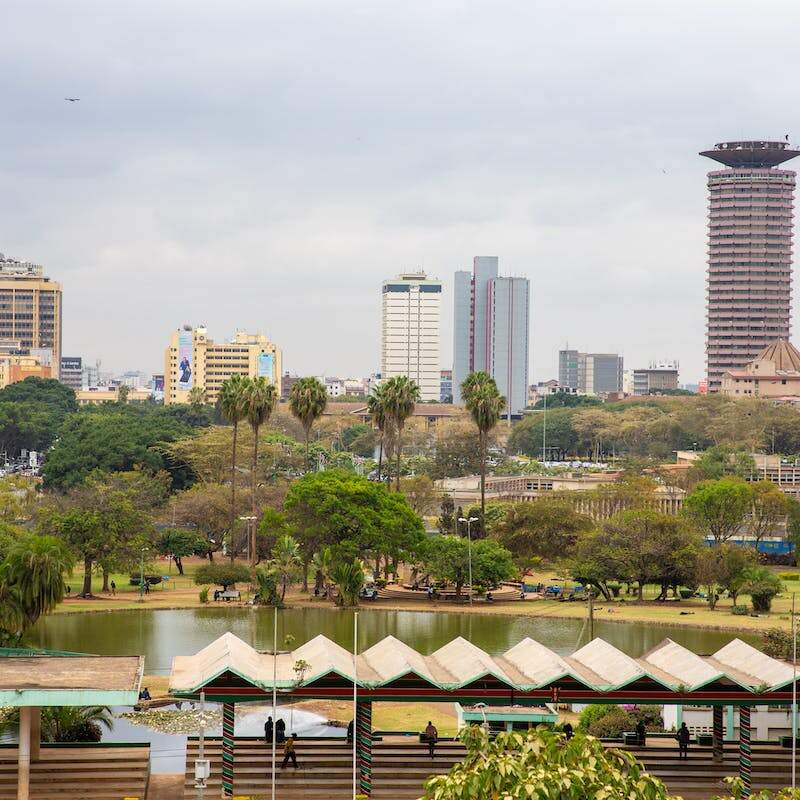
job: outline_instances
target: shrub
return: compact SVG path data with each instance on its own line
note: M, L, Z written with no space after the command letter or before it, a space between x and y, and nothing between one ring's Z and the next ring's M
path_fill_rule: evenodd
M742 588L743 592L750 595L754 612L770 612L772 599L781 592L782 586L780 579L766 567L752 567L743 573L744 582Z
M733 615L746 616L750 614L750 607L746 605L734 605L731 610Z
M693 596L694 592L693 590L686 588L679 588L679 594L682 599L689 599Z
M664 724L661 707L656 705L643 705L635 708L629 712L634 721L634 725L640 720L644 722L645 726L648 731L663 731Z
M209 604L209 587L206 586L202 588L199 594L199 600L201 604Z
M632 714L626 711L621 706L615 706L604 715L593 720L589 726L587 732L591 735L600 738L621 738L623 731L630 731L634 729L637 721Z
M796 572L782 572L777 574L779 578L784 581L800 581L800 573Z
M792 637L791 632L778 628L771 628L764 632L762 639L762 649L765 654L771 657L791 661L793 656ZM798 636L798 645L800 645L800 636Z
M578 725L578 729L582 731L587 731L592 722L619 707L612 704L593 704L587 706L580 714Z
M211 563L203 565L197 569L194 579L196 584L201 585L221 585L226 591L229 586L235 585L238 582L246 582L250 580L251 576L250 570L243 565L216 563Z

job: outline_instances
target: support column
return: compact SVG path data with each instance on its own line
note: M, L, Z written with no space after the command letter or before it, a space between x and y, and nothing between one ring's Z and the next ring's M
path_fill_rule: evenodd
M683 722L683 705L680 704L676 706L676 729L680 729Z
M32 708L31 731L31 743L30 748L31 762L35 762L39 761L40 757L41 731L41 707Z
M734 706L726 706L726 722L725 741L735 741L735 727Z
M223 729L222 750L222 770L221 772L223 797L233 797L234 773L234 717L235 707L234 703L224 703L223 708L222 731Z
M713 726L712 730L713 756L713 760L718 763L722 763L724 754L723 745L723 707L718 705L713 705Z
M751 757L751 707L747 706L739 706L739 713L740 744L739 767L739 774L742 784L742 798L749 798L751 794L751 772L752 768Z
M372 701L359 702L357 704L356 734L360 792L370 797L372 786Z
M17 800L29 800L30 792L30 752L32 708L23 706L20 710L18 757Z

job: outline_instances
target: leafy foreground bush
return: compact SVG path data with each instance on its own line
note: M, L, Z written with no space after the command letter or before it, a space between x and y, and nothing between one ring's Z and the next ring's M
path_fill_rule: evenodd
M502 733L490 740L482 727L472 726L462 731L461 738L468 750L464 760L453 767L447 775L435 776L426 781L424 799L429 800L473 800L479 798L510 800L587 800L670 800L666 788L660 780L649 775L631 753L615 750L606 750L597 739L578 733L569 741L563 735L543 729L536 729L525 733Z
M800 800L800 790L793 790L790 788L785 788L773 794L766 790L761 790L750 795L750 800ZM739 778L728 777L724 780L729 784L732 794L724 796L716 796L711 800L742 800L745 796L743 793L743 786Z

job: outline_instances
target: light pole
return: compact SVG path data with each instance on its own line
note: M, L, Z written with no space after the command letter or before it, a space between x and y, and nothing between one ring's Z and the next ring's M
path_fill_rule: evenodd
M468 569L469 591L469 602L471 606L473 602L472 570L471 551L471 524L480 520L476 517L471 517L469 518L459 518L459 523L466 523L468 527Z
M142 546L140 556L140 597L139 602L144 602L145 577L144 576L144 555L148 548Z
M547 451L546 444L547 420L547 391L544 392L543 399L543 420L542 443L542 464L546 463L546 455Z
M255 566L256 556L255 537L253 532L254 524L257 519L256 516L248 515L250 516L240 516L239 519L247 522L247 550L248 560L252 566ZM231 542L231 546L233 546L233 542Z
M486 711L486 703L480 702L475 704L474 708L479 709L482 715L483 719L482 726L488 736L489 730L489 725L487 720Z

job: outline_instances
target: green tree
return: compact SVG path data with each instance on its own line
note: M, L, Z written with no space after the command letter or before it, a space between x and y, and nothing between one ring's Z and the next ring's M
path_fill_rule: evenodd
M738 478L723 478L716 481L703 481L684 500L684 512L700 529L712 537L716 545L726 541L736 534L743 525L752 508L753 494L749 485Z
M237 521L236 496L237 448L238 443L239 425L246 417L246 409L245 404L247 389L250 379L240 374L236 374L228 378L221 384L218 401L221 414L232 426L232 439L230 477L231 491L230 516L230 530L235 531ZM234 559L234 548L231 546L231 559Z
M292 536L284 535L279 538L272 552L272 558L269 565L276 575L280 583L281 589L280 599L283 604L287 588L300 574L302 563L298 544Z
M246 417L253 431L253 456L251 472L251 516L257 516L257 477L259 430L269 419L278 402L278 393L274 384L268 382L266 378L262 376L252 380L247 384L245 394L245 403ZM255 533L253 533L250 550L252 563L255 564L256 555L255 538Z
M782 584L779 578L766 567L761 566L747 568L743 576L742 591L750 595L754 612L770 613L771 603L774 597L782 591Z
M361 423L347 427L343 430L341 436L342 446L348 451L365 458L373 458L375 449L378 442L378 438L374 429L370 426L364 423Z
M506 800L573 800L624 798L628 800L670 800L666 788L660 780L649 775L631 753L615 749L606 749L599 740L579 733L567 741L563 735L539 728L525 732L501 733L491 737L480 726L469 726L460 735L467 749L464 759L451 768L448 774L430 777L425 785L424 800L472 800L476 798L502 798Z
M466 405L478 430L481 462L480 478L481 498L481 520L485 514L485 483L488 441L488 434L497 424L506 405L506 399L499 394L495 381L485 373L478 372L469 374L462 384L461 391Z
M456 521L455 514L455 506L452 496L448 494L444 494L441 501L439 517L437 521L437 527L440 534L452 534L455 530Z
M782 522L786 521L789 511L788 496L776 485L769 481L759 481L750 484L752 496L752 505L750 517L750 533L758 543L764 536L775 533Z
M327 404L328 393L325 387L316 377L304 377L295 382L292 386L289 398L289 405L292 415L299 420L302 425L305 437L306 461L306 470L310 470L309 445L310 432L315 421L321 417Z
M436 581L453 584L456 590L456 596L460 597L462 589L468 582L470 549L472 560L472 574L474 586L494 587L517 574L511 553L496 541L489 539L480 540L472 543L471 549L467 540L461 537L452 535L439 535L428 540L422 550L422 560L425 568Z
M350 607L357 606L360 593L364 585L364 566L362 561L357 559L336 561L333 566L331 575L333 582L337 585L339 593L339 604Z
M191 407L196 410L202 409L207 404L207 394L205 388L201 386L193 386L188 393L188 402Z
M723 544L712 548L703 547L699 554L696 574L698 583L705 588L709 607L715 609L719 592L727 589L734 603L747 581L747 573L756 563L756 552L754 548L745 548L727 544Z
M558 459L563 460L569 455L577 452L577 435L572 423L575 411L569 408L556 408L551 411L548 407L546 418L546 442L548 454L554 455ZM545 422L543 413L528 414L519 422L514 425L508 440L507 449L509 453L523 454L533 458L541 458L544 439L543 435Z
M270 565L257 567L254 573L256 587L255 602L261 605L277 606L282 607L282 599L278 591L278 577L274 569Z
M237 583L249 582L252 572L242 564L208 563L200 566L195 573L194 580L196 585L220 585L226 590Z
M502 544L512 552L520 564L529 565L533 558L539 557L549 560L559 558L571 551L581 534L592 529L593 525L592 519L575 511L572 503L565 498L556 497L552 498L539 498L535 502L517 503L508 506L504 516L497 526L494 533Z
M71 573L74 565L74 558L61 540L51 536L38 536L29 534L18 539L12 544L0 565L0 623L6 639L19 640L36 622L40 617L49 613L63 600L65 588L65 576Z
M426 515L432 513L440 502L441 494L428 475L416 475L402 478L400 482L401 491L406 498L413 511L420 515Z
M378 430L380 435L379 444L379 454L377 472L378 483L381 481L383 457L387 434L391 424L391 418L389 413L387 395L383 385L379 385L375 387L367 398L367 408L373 423Z
M315 553L312 559L311 566L314 574L315 586L315 593L322 593L327 596L332 573L333 565L332 552L330 547L325 546Z
M156 541L157 552L161 555L171 558L174 562L180 576L184 575L183 558L196 555L205 556L207 552L207 540L192 531L180 529L167 529L160 533Z
M381 394L386 404L386 413L396 434L396 461L397 465L396 482L396 490L400 491L402 436L407 419L412 415L416 404L420 399L420 391L418 385L407 376L399 375L387 379L382 385L382 390Z
M221 484L201 483L175 494L171 497L164 515L172 525L192 531L205 542L204 554L212 562L214 554L221 550L224 544L231 541L232 536L231 519L227 487ZM245 500L238 499L237 513L245 513Z
M110 708L106 706L75 707L71 706L55 706L42 708L40 734L42 742L57 743L99 742L102 738L102 729L111 730L113 723L113 714ZM9 733L19 728L19 708L4 716L0 732Z
M718 480L726 476L745 478L755 472L755 462L750 454L726 445L718 445L705 450L692 464L689 471L689 479L691 483L707 480Z

